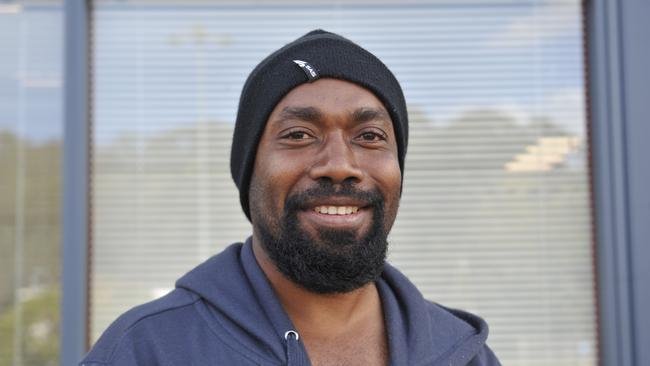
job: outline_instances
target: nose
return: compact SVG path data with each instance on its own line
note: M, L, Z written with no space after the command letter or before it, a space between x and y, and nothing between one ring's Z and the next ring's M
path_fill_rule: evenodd
M359 183L363 178L363 172L357 163L356 157L352 146L341 133L329 135L323 143L322 147L317 153L315 162L310 171L310 177L315 180L328 180L335 184L342 184L346 181L350 181L354 183Z

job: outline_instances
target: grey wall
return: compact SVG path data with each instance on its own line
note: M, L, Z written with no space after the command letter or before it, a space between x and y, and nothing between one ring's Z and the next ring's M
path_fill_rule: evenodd
M650 165L648 161L650 154L650 80L648 70L650 63L650 23L646 20L650 12L650 3L641 1L597 0L586 3L589 32L589 53L593 164L596 208L597 247L602 365L650 365L650 318L647 311L650 307L650 267L647 263L650 258Z
M62 223L63 227L61 251L62 273L61 336L60 365L76 365L86 351L86 338L87 310L86 297L87 273L86 269L88 236L88 80L88 41L87 2L79 0L65 0L64 5L65 17L64 108L63 180Z

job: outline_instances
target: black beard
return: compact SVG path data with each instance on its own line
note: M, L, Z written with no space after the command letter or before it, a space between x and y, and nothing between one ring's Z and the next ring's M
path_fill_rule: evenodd
M322 294L345 293L359 288L378 279L383 269L387 251L387 234L384 228L384 197L377 191L362 192L347 183L338 192L332 184L320 184L315 187L288 197L278 227L271 229L258 209L257 227L261 243L267 254L280 272L293 282L309 291ZM352 230L319 229L317 237L313 237L300 227L297 214L307 207L307 202L321 197L348 197L367 203L366 208L373 210L372 222L368 232L358 238L356 232Z

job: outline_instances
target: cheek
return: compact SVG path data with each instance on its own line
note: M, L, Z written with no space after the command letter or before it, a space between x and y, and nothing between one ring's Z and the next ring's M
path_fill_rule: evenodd
M374 180L378 183L380 190L384 196L385 202L385 220L388 228L391 227L396 216L399 204L401 189L402 176L398 161L390 158L383 161L377 166L373 168L374 173Z
M285 157L283 158L275 157L272 153L262 157L256 162L250 187L249 198L251 201L251 207L256 207L262 210L265 215L270 215L273 217L280 217L283 212L285 200L293 187L295 182L295 175L287 162L292 160ZM253 204L253 200L258 201Z
M272 200L278 195L274 191L271 174L273 170L269 168L269 160L265 154L258 153L254 167L249 188L249 199L253 224L256 221L268 222L278 215L273 214L277 209L277 203Z
M391 197L399 198L402 178L398 160L392 156L388 156L383 159L377 159L371 168L374 173L374 178L383 189L388 201Z
M385 199L386 218L392 223L396 216L399 205L401 190L401 174L398 168L394 179L391 181L391 185L386 191L385 195L386 195Z
M264 199L267 195L265 192L265 188L260 185L261 180L258 178L258 174L254 173L252 176L248 194L250 211L253 224L255 224L260 221L265 221L266 219L268 208L266 204Z

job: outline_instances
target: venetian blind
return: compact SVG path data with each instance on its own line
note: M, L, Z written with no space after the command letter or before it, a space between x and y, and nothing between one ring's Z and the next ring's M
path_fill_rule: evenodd
M481 314L491 326L490 345L506 365L592 365L596 363L596 329L585 111L582 24L580 1L472 1L242 2L128 1L96 0L92 12L92 240L91 325L93 341L116 316L130 307L166 293L180 275L233 242L245 240L252 230L242 213L229 171L230 143L239 94L247 74L265 55L314 28L322 28L345 35L377 55L393 70L405 90L410 115L411 133L400 213L390 237L390 261L408 275L428 299Z

